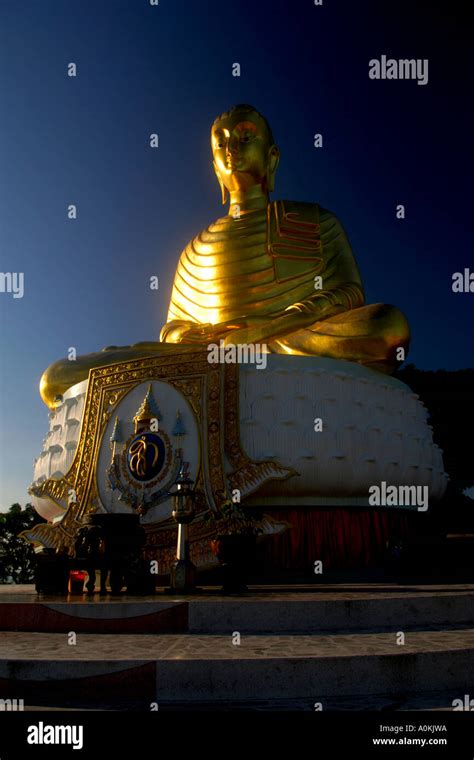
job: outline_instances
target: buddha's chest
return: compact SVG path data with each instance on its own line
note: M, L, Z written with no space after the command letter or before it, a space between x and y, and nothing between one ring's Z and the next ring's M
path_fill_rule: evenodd
M283 283L320 274L326 268L319 233L319 224L309 224L296 219L277 204L270 204L266 212L252 218L241 217L235 220L229 217L219 220L198 236L193 242L194 264L201 266L206 279L218 281L228 277L237 278L242 285L251 284L257 279L263 279L267 282Z

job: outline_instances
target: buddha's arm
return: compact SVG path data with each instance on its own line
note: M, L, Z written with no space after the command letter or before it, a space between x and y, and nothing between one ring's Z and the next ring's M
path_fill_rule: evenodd
M288 307L286 311L296 316L300 315L302 321L307 321L304 316L313 321L322 320L342 311L354 309L364 305L364 293L360 274L349 241L341 224L335 215L321 208L321 238L324 261L324 268L321 273L322 288L311 293L307 298Z
M257 321L249 317L244 328L235 330L227 337L226 342L235 343L255 343L284 336L342 312L361 306L364 302L362 289L358 283L347 283L342 286L333 290L321 291L305 300L292 305L279 315L268 317L264 322L260 317Z

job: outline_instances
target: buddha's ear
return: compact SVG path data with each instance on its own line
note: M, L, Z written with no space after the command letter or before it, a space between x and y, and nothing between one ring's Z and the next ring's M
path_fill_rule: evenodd
M280 158L280 151L276 145L272 145L269 151L268 158L266 178L266 183L268 191L273 193L275 184L275 177L279 162Z
M213 167L221 190L222 204L223 205L225 205L227 201L228 197L228 193L227 189L224 184L220 175L215 161L213 161Z

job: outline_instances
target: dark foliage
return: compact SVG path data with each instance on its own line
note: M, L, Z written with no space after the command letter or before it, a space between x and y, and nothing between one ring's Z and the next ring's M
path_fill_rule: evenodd
M22 531L44 521L35 511L31 504L27 504L23 510L19 504L13 504L7 513L0 513L0 583L32 583L34 576L34 552L31 544L19 535Z

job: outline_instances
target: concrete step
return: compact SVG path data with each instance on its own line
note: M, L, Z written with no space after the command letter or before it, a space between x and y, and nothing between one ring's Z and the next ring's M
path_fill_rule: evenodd
M0 637L0 698L23 698L26 704L41 704L47 694L52 704L61 705L74 694L76 698L99 703L110 702L111 698L139 700L147 710L152 701L162 704L218 703L268 701L296 701L312 704L321 702L324 710L333 698L388 694L394 695L453 690L461 700L466 693L474 696L474 627L405 631L405 644L397 644L397 630L385 632L307 635L241 635L239 645L233 635L137 635L79 634L75 646L69 645L67 636L60 634L1 632Z
M22 592L11 590L0 593L0 631L21 631L63 633L108 633L131 634L163 633L226 634L232 632L263 634L319 633L325 631L357 631L437 626L474 624L474 585L403 586L384 584L352 584L348 586L327 585L283 588L251 587L247 595L224 597L215 589L205 588L201 594L173 597L161 593L148 597L102 597L96 594L92 597L38 597L29 587Z
M388 590L385 586L379 590L375 589L368 591L353 589L347 590L331 588L308 592L294 593L283 592L267 593L263 598L255 594L244 597L219 599L208 597L189 601L188 616L188 631L192 633L225 633L235 630L245 633L312 633L336 631L355 631L388 628L427 626L450 624L474 624L474 590L433 589L426 587Z

